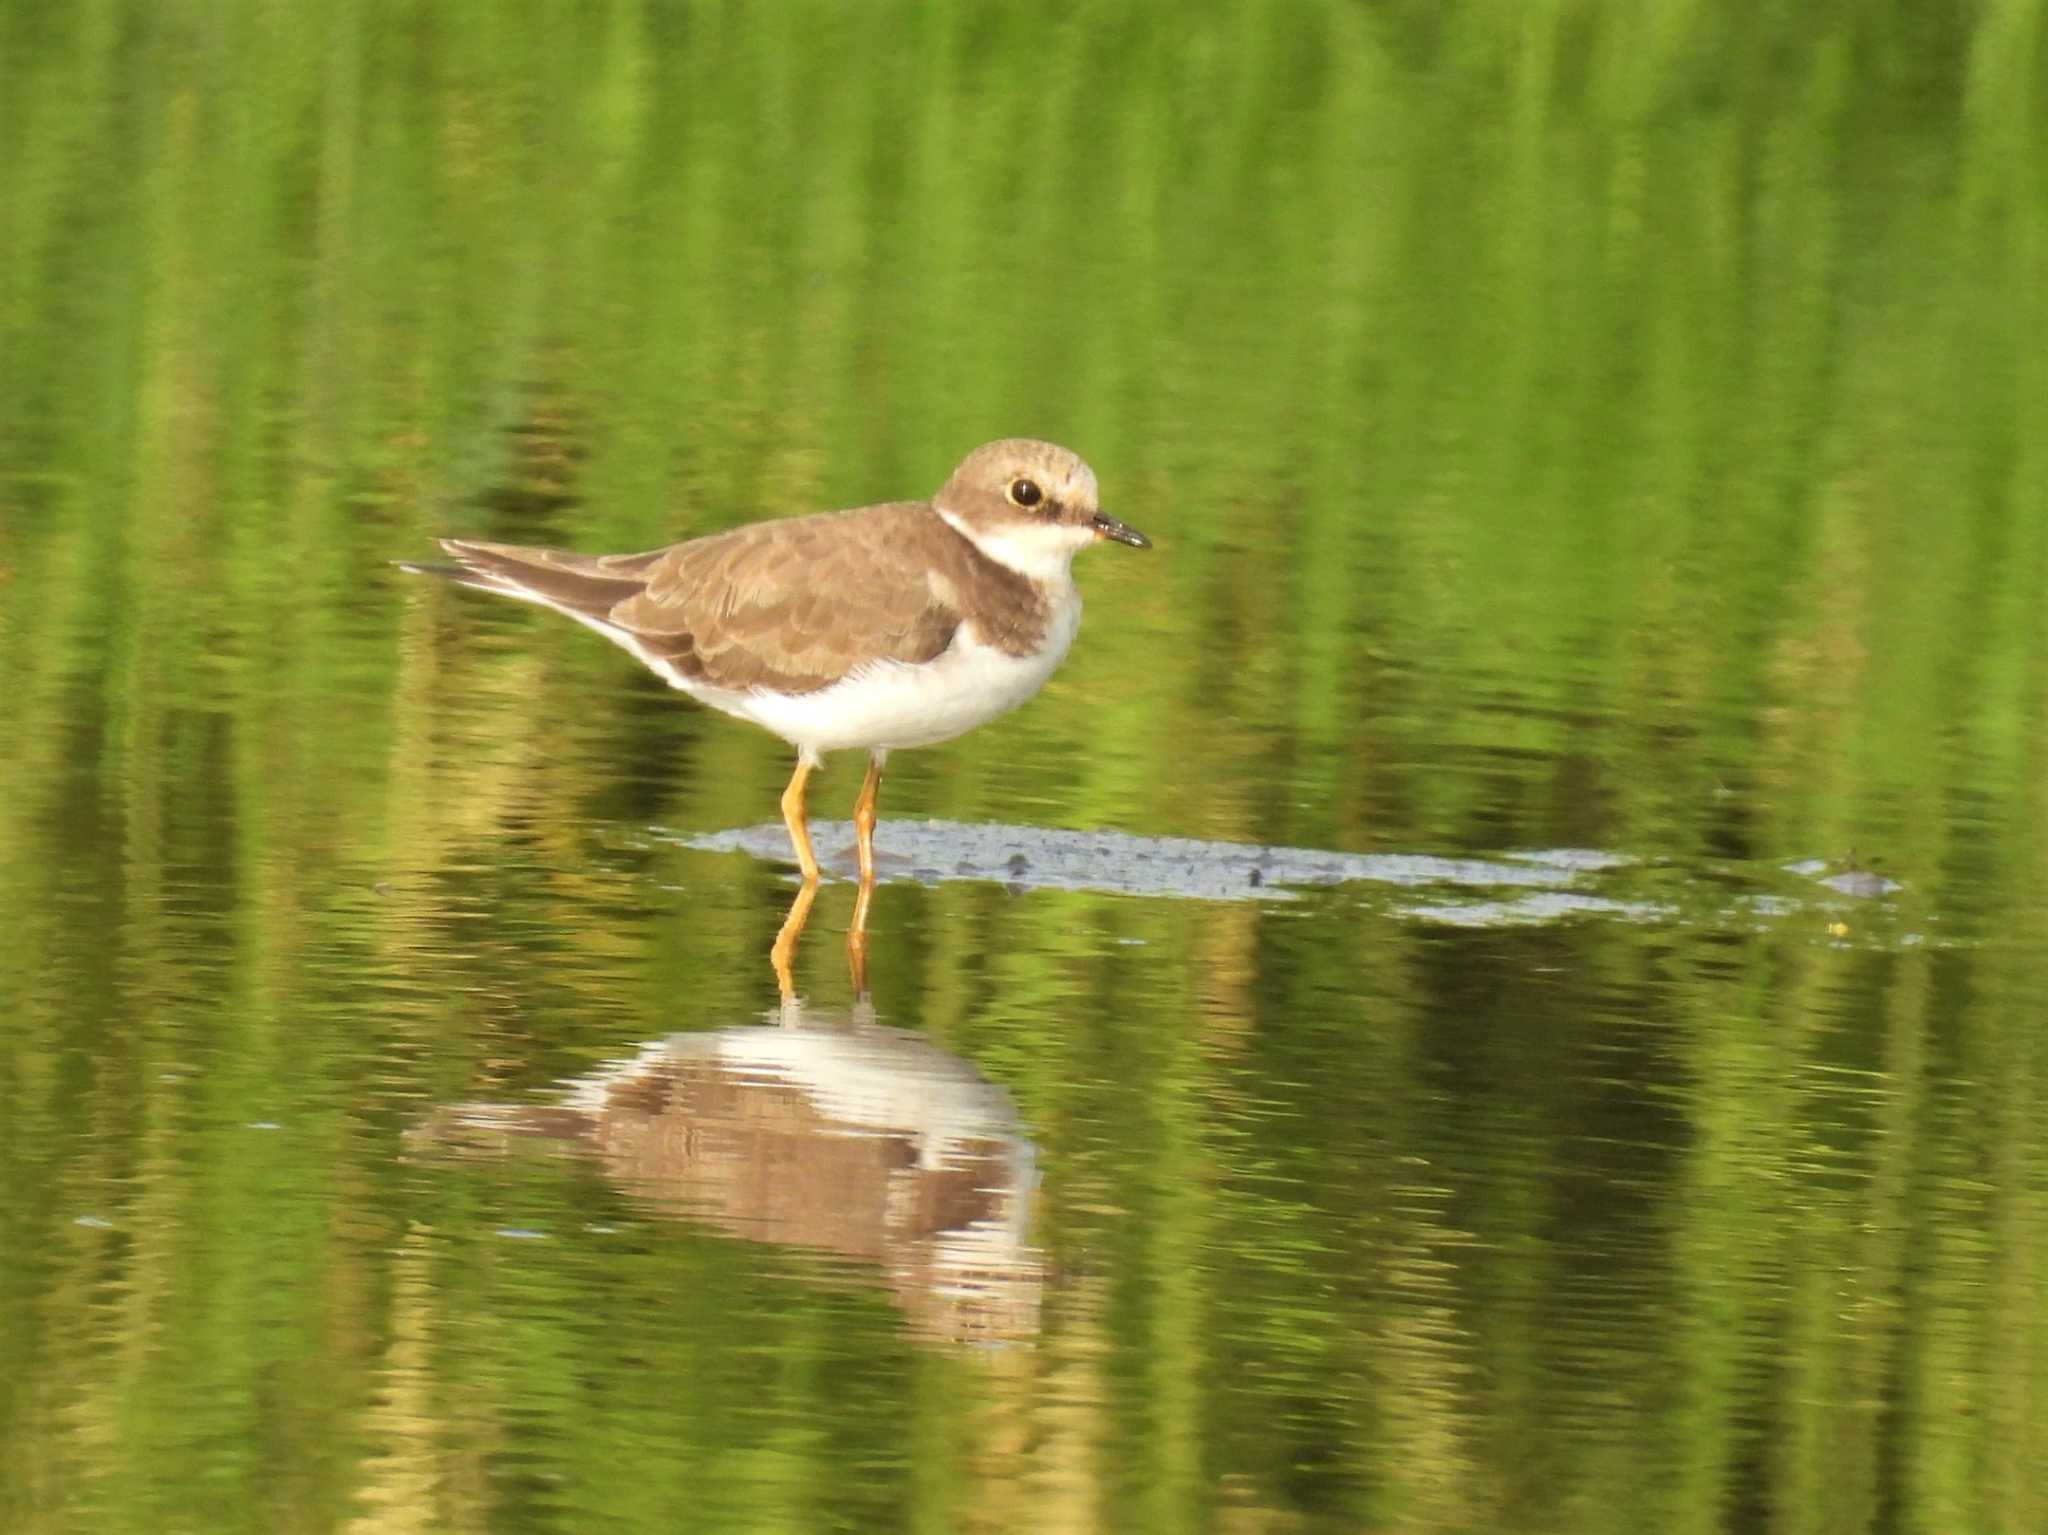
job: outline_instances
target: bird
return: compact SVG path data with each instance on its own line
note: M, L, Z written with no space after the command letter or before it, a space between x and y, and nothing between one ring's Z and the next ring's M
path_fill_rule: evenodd
M1047 441L1009 437L974 448L931 497L752 523L639 553L598 555L453 537L438 540L453 564L399 563L401 568L552 609L611 640L676 689L712 709L764 727L795 749L795 764L779 802L800 874L799 895L770 955L784 996L794 995L789 963L820 877L806 815L806 781L830 751L865 749L869 765L853 812L860 890L847 944L858 990L865 991L866 919L874 881L876 802L884 763L891 752L945 742L1014 709L1036 694L1069 653L1083 607L1070 567L1075 553L1100 541L1150 549L1150 538L1100 508L1096 474L1076 453Z

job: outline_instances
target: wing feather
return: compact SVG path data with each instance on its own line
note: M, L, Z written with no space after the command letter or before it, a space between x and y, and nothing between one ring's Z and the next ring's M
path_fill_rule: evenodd
M691 680L736 691L759 687L800 694L830 686L862 664L878 661L923 662L943 653L959 624L958 611L931 579L930 562L917 551L935 532L949 533L923 503L893 503L852 512L744 527L666 550L640 593L614 606L609 619L649 649L666 655Z
M954 584L939 573L950 562L931 558L934 538L944 550L954 535L925 503L890 503L847 512L753 525L640 554L588 556L558 550L448 539L442 545L461 565L445 573L462 582L554 608L615 640L672 681L741 692L760 687L800 695L831 686L865 663L929 661L947 649L961 621Z

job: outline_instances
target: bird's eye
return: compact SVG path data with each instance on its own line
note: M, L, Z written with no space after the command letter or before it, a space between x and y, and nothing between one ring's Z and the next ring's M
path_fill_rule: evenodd
M1008 493L1010 501L1021 507L1031 507L1037 505L1042 499L1043 493L1036 482L1028 478L1019 478L1010 485Z

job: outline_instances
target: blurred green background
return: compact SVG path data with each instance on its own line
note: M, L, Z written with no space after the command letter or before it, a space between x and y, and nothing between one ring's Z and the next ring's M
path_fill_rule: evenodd
M1977 4L1573 3L555 4L0 0L0 1526L10 1530L2033 1530L2048 1525L2048 1049L2040 1025L2048 961L2048 12L2035 0ZM775 996L764 955L790 893L786 869L672 840L773 818L782 745L687 703L571 624L398 575L441 532L621 550L796 511L927 494L975 442L1017 433L1072 445L1156 551L1084 556L1088 619L1071 660L1033 705L956 743L892 760L882 821L928 817L1398 854L1600 851L1636 915L1449 924L1370 884L1235 904L952 883L881 890L871 964L878 1010L1011 1094L1038 1156L1044 1313L1030 1338L983 1350L924 1338L860 1263L663 1212L578 1157L424 1155L407 1134L455 1101L533 1103L654 1036L746 1026ZM820 1006L844 1005L845 887L825 887L799 977ZM1785 870L1802 857L1879 869L1902 888L1860 904ZM858 786L849 760L813 787L825 815Z

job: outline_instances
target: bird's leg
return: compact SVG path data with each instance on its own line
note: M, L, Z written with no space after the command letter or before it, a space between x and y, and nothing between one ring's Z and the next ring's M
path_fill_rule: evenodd
M792 842L803 881L807 885L813 885L819 880L819 869L814 857L808 832L805 808L805 785L815 762L807 755L801 755L780 800L781 812Z
M779 803L803 877L799 890L771 948L770 957L782 997L787 1001L795 997L792 968L795 950L817 893L819 872L810 842L805 815L804 788L815 761L807 755L801 755Z
M866 976L867 926L875 880L873 837L876 823L876 802L883 761L880 752L870 756L868 769L853 811L859 879L856 903L847 938L848 961L853 988L857 998L866 996L868 989Z
M864 887L872 886L875 877L873 837L877 820L876 804L884 758L878 754L871 754L867 772L853 811L857 843L856 848L860 884Z

